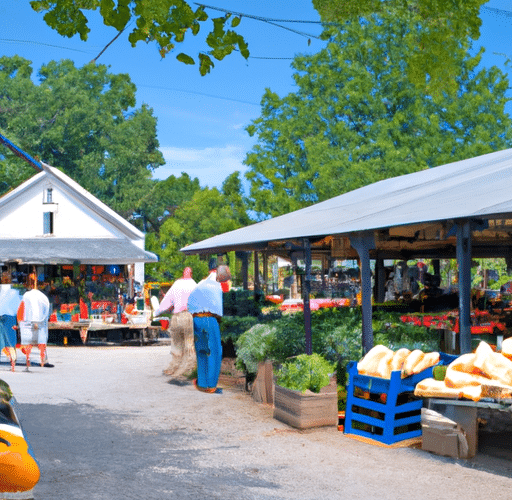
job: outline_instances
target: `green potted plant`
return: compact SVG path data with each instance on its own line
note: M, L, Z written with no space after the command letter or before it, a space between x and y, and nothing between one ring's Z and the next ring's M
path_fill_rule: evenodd
M319 354L302 354L284 362L276 372L275 377L274 404L274 418L300 429L338 424L338 401L336 377L336 366L330 363Z

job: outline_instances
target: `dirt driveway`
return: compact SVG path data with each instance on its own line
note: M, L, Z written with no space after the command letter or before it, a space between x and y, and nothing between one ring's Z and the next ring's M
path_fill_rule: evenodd
M48 357L54 368L34 366L27 373L21 364L13 374L6 363L0 364L0 377L10 384L18 403L22 423L41 466L42 476L34 491L36 500L199 499L335 499L394 500L398 498L455 500L481 498L510 499L512 488L512 461L479 453L475 460L461 461L435 456L417 449L388 449L355 441L332 428L299 432L273 419L271 407L256 403L238 387L227 387L222 394L206 394L198 391L189 383L172 381L161 373L170 361L169 346L122 347L50 347ZM503 443L504 448L512 449L512 443Z

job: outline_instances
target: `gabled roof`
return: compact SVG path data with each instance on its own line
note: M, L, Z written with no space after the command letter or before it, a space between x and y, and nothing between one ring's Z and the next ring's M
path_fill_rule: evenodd
M130 238L140 239L144 238L144 233L130 223L68 176L56 168L40 162L43 170L0 198L0 210L14 199L37 184L49 178L58 183L59 187L69 195L75 197L96 215L106 220L111 224Z
M512 217L512 148L381 181L299 210L192 244L181 249L185 253L213 253L235 249L258 250L266 248L269 243L286 240L293 240L305 237L320 238L330 235L348 235L365 231L373 231L419 224L437 224L466 218L486 220L493 217L508 218Z
M48 179L68 196L75 199L89 210L92 216L104 220L116 229L123 237L101 238L58 238L52 237L26 238L0 238L0 262L16 261L20 263L37 264L62 264L79 262L83 264L130 264L140 262L157 262L158 256L139 247L144 240L144 233L131 224L61 171L33 158L0 134L0 143L8 147L12 152L26 161L40 172L32 177L10 192L0 198L0 211L25 192Z

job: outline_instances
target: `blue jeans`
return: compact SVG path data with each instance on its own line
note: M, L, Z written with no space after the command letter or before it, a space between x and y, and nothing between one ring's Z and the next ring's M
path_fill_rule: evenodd
M214 389L217 385L221 369L222 355L222 349L219 324L215 317L194 317L194 337L197 361L197 387L204 389Z

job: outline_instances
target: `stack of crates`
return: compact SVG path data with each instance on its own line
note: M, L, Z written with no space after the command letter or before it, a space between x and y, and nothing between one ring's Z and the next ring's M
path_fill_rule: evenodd
M393 371L390 379L386 379L359 374L357 370L357 362L352 361L348 365L347 370L349 377L346 408L344 433L356 435L371 439L387 445L391 445L401 441L421 436L422 432L421 423L421 410L424 400L413 395L416 384L426 378L433 377L433 366L419 373L405 378L401 378L401 371ZM442 353L439 364L447 365L457 357Z

